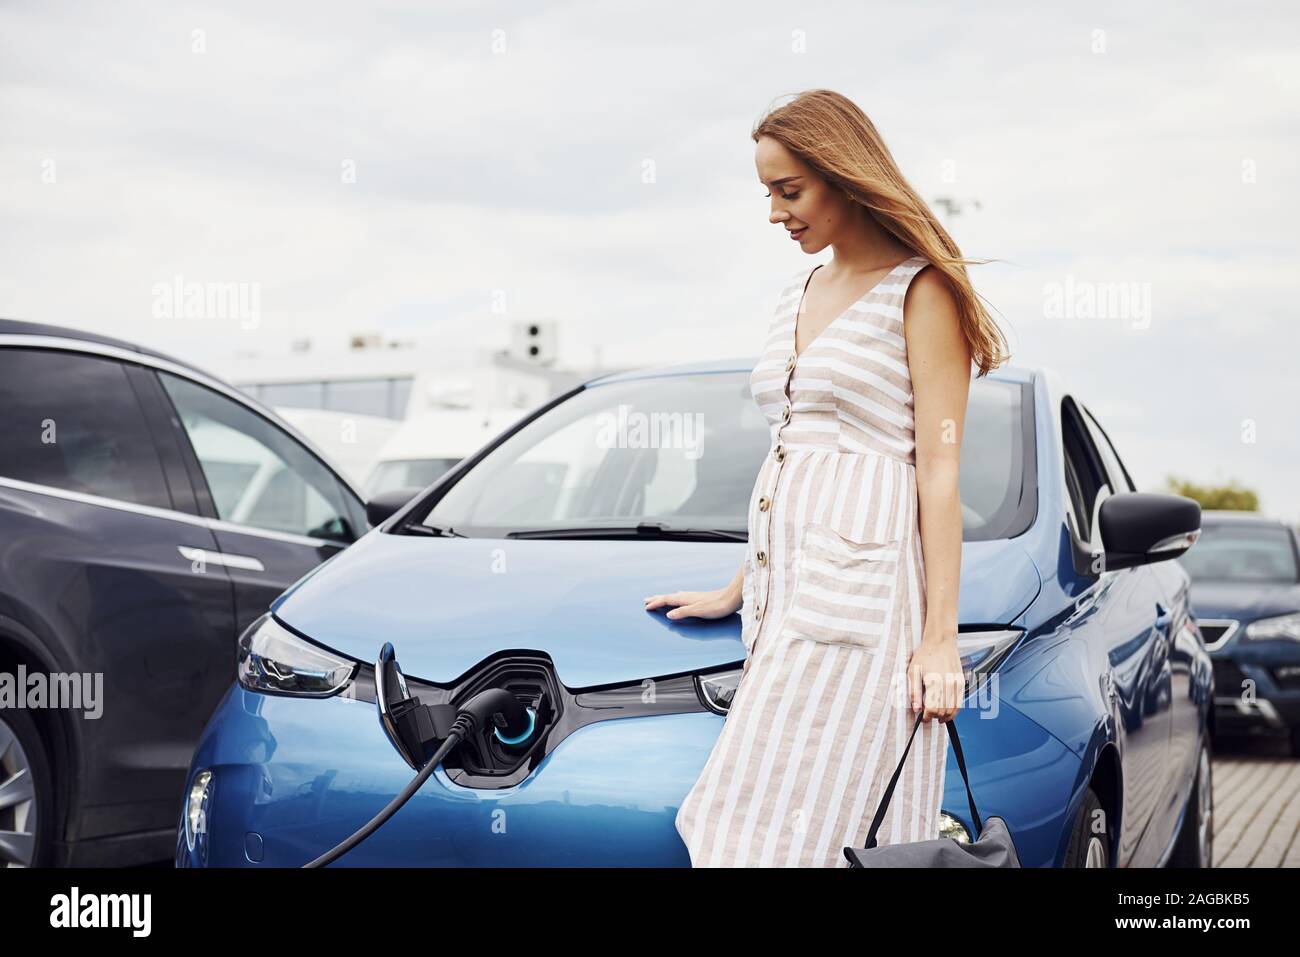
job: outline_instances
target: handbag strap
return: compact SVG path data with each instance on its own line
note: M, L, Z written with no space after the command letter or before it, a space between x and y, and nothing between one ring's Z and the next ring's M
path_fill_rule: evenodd
M876 847L876 834L883 820L915 735L920 726L924 712L922 710L918 715L906 747L883 795L871 824L865 848L872 848ZM956 727L955 718L946 722L948 734L957 760L958 767L965 785L970 810L977 836L983 829L969 782L967 770Z

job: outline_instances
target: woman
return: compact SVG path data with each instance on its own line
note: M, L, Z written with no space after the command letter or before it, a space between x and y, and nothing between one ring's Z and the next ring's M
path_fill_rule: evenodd
M772 199L770 221L783 227L806 255L832 248L831 261L800 272L782 294L750 382L754 399L771 423L773 440L750 497L748 553L732 582L717 591L671 593L646 598L646 610L672 606L668 618L721 618L744 607L742 636L748 655L719 739L675 819L694 866L847 866L842 847L865 844L869 824L921 711L923 717L876 841L881 845L937 838L947 752L947 728L963 698L964 681L956 643L962 525L958 483L960 449L972 361L983 375L1006 360L1005 340L970 284L960 250L899 170L870 120L850 100L829 90L811 90L767 114L754 129L757 173Z

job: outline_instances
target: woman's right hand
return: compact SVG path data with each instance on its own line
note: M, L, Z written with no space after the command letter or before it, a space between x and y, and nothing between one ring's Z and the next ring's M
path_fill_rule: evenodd
M645 610L651 610L666 606L676 606L667 612L667 618L675 620L687 617L696 617L708 619L723 618L735 612L741 607L742 601L739 591L732 584L723 588L711 591L685 591L651 596L645 599Z

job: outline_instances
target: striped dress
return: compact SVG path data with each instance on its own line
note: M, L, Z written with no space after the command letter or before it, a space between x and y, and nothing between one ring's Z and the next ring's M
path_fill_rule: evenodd
M743 568L742 637L747 654L738 688L714 747L674 821L695 866L847 867L843 846L863 846L881 795L901 756L917 714L910 712L905 673L911 651L921 642L925 607L925 581L918 522L912 389L903 330L902 302L911 280L929 262L917 255L900 263L796 355L795 325L813 269L800 273L781 295L761 358L750 375L751 392L771 426L772 444L757 477L748 509L749 541ZM880 845L937 838L949 739L942 722L922 722L876 839Z

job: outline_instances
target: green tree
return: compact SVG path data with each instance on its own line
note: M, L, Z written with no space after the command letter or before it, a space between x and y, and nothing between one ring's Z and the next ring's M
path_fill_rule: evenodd
M1255 491L1239 486L1234 479L1225 486L1203 486L1168 474L1165 481L1170 492L1196 500L1203 509L1216 509L1250 511L1260 511L1258 495Z

